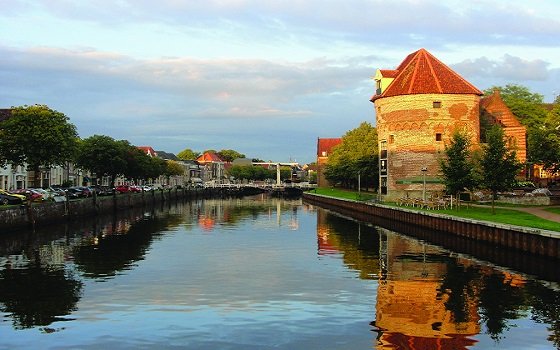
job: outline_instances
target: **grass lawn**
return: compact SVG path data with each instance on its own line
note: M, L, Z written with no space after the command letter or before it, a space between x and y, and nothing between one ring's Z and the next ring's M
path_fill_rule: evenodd
M560 208L547 208L549 209L544 209L546 210L553 213L558 214L560 214Z
M512 209L495 208L495 214L492 214L491 207L476 207L463 205L460 210L452 209L431 211L437 213L460 217L486 221L534 228L556 231L560 231L560 223L542 219L534 215L524 212ZM328 196L356 200L358 196L357 191L346 190L334 188L318 188L310 192ZM362 201L370 199L376 198L376 195L369 193L362 193L360 197ZM556 212L560 213L560 208L551 208L550 211ZM384 203L382 204L396 206L396 203ZM415 210L424 210L415 208L407 208Z

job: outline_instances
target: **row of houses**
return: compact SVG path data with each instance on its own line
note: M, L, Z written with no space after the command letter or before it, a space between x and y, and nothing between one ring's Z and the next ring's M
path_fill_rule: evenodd
M226 170L235 165L253 165L275 170L279 166L290 166L294 178L300 179L308 175L305 169L297 163L260 162L256 164L249 159L237 159L232 162L227 162L214 152L205 152L195 160L181 160L175 154L163 151L156 151L150 146L137 146L150 157L158 157L167 161L174 161L185 169L183 175L177 175L169 177L161 176L157 179L153 179L150 184L159 187L194 186L206 183L218 184L231 182ZM66 165L41 170L40 182L35 184L35 174L25 166L17 166L7 165L0 169L0 188L7 190L12 190L26 188L44 188L55 185L64 186L88 186L93 185L110 186L110 180L107 176L96 180L95 175L76 167L69 161ZM115 186L131 184L131 180L119 176L115 181Z
M378 138L379 162L379 193L386 199L390 200L405 196L417 195L426 189L431 192L441 192L443 188L438 160L456 130L461 130L469 136L473 148L477 148L484 140L485 127L492 125L500 125L509 141L511 146L516 149L518 160L524 164L527 159L527 130L506 105L497 90L489 96L483 96L482 92L426 50L421 49L410 54L394 69L377 69L374 79L375 83L375 91L370 100L374 105ZM342 138L319 138L317 144L317 178L318 186L330 186L324 175L329 156L335 147L342 142ZM533 165L520 174L520 178L536 179L548 176L541 167Z

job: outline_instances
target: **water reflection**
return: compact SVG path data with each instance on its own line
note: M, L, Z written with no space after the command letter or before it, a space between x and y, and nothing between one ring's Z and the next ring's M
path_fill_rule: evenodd
M475 347L479 341L501 349L502 343L507 343L507 337L512 335L511 331L527 321L545 324L549 334L547 338L556 348L560 348L560 293L525 275L494 267L386 229L348 221L336 215L319 211L317 229L319 254L341 253L345 264L350 268L360 270L360 278L368 278L375 276L379 281L375 311L375 320L371 323L378 335L376 349L465 349ZM360 243L364 238L364 231L369 242L365 245ZM375 256L378 264L370 263Z
M560 289L555 281L545 282L515 269L497 266L385 228L350 220L296 200L288 201L258 196L250 199L223 199L195 201L136 209L111 216L73 222L41 230L0 236L0 335L0 349L28 348L41 342L45 348L67 348L105 347L134 348L141 344L146 348L209 348L253 349L274 348L305 349L355 348L386 349L495 349L560 348ZM117 335L113 324L123 324Z

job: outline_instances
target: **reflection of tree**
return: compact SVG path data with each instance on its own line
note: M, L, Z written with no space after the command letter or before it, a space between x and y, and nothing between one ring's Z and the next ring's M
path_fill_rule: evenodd
M560 349L560 292L547 288L540 284L532 283L527 286L527 290L531 291L527 294L531 295L530 303L532 307L532 319L540 323L549 324L548 329L551 333L547 339L553 343L556 348Z
M114 233L98 237L89 245L82 245L75 248L73 254L77 269L85 273L86 276L95 278L113 276L119 271L129 268L135 261L142 260L153 239L153 234L168 228L168 221L154 217L151 217L132 224L127 232L123 233Z
M455 259L449 258L446 262L447 268L439 291L440 295L447 294L448 298L445 302L445 308L453 313L454 321L458 323L470 321L469 301L473 300L475 296L475 289L474 282L477 278L480 271L472 266L467 266L459 265Z
M504 276L500 273L490 273L482 275L482 288L480 292L480 309L481 317L486 325L487 331L492 339L499 341L503 332L509 330L510 326L507 321L522 317L521 311L526 304L525 296L522 288L513 285L504 281Z
M379 274L379 235L374 227L369 226L334 215L327 213L325 224L330 227L329 234L329 243L337 248L343 255L343 261L347 266L360 272L360 278L365 279L375 279ZM324 214L318 211L319 216Z
M68 315L77 309L76 305L81 296L82 282L76 279L62 269L55 269L36 265L26 269L8 269L0 271L0 302L5 306L0 308L2 312L10 313L13 318L14 328L19 329L48 325L53 322L65 320L62 316Z

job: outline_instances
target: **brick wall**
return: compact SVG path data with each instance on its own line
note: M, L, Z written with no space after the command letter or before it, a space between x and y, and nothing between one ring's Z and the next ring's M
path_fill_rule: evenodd
M417 193L422 191L423 184L415 183L401 184L397 182L412 178L418 178L423 176L421 169L426 166L426 177L430 179L438 178L440 171L438 160L445 146L451 140L453 133L456 129L464 130L471 138L472 144L478 146L480 136L479 107L480 97L476 95L436 94L418 94L381 98L375 101L378 137L380 141L387 140L388 162L388 188L387 199L395 199L412 192ZM443 191L443 184L428 184L426 187L428 192Z

